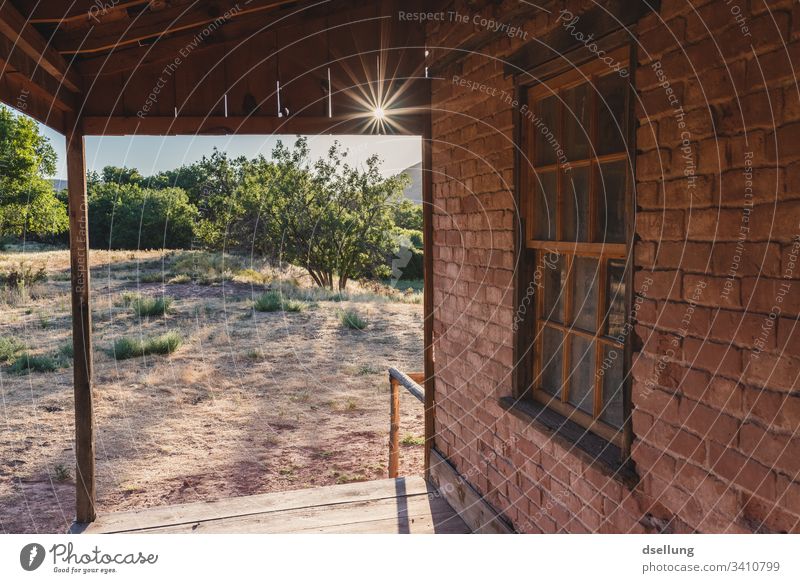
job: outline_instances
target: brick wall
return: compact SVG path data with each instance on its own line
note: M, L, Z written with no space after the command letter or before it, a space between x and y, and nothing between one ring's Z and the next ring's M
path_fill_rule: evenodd
M633 374L633 458L639 478L637 486L625 485L587 455L499 408L498 397L512 395L515 248L513 108L504 97L513 93L513 81L502 74L503 59L525 42L497 34L490 44L448 66L433 83L434 276L436 387L436 446L471 484L523 532L792 531L800 530L800 391L796 382L800 364L797 318L800 313L800 267L794 242L800 234L800 93L790 65L800 63L800 6L778 1L742 0L728 4L701 1L663 0L659 15L647 15L631 31L640 45L637 90L635 288L641 299L636 317ZM441 21L427 26L429 46L455 46L481 26ZM556 2L523 25L529 39L557 27L557 8L578 13L593 2ZM500 22L518 3L507 2L478 9L483 16ZM453 83L453 75L487 86L474 92ZM472 15L474 3L454 2L447 10Z

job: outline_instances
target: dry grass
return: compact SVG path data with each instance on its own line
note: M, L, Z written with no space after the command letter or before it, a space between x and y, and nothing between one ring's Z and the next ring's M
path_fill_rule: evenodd
M344 295L312 288L300 270L275 268L239 261L234 270L232 261L204 258L197 262L191 253L101 252L91 253L95 355L95 407L97 422L98 491L100 512L197 501L386 477L388 427L387 370L391 365L411 372L422 368L422 307L408 294L376 284L354 285ZM0 532L63 532L73 517L75 480L67 470L73 468L72 368L59 367L55 371L9 374L7 362L0 364L3 429L0 433ZM0 272L23 261L46 269L48 281L37 283L26 298L0 299L0 338L9 339L13 360L22 352L62 362L71 345L68 252L42 249L32 252L0 252ZM184 342L177 352L116 361L110 351L120 338L155 339L171 331L179 331ZM174 298L170 311L155 318L139 318L121 297ZM296 313L253 311L253 303L266 291L281 291L284 301L304 302L310 308ZM417 436L423 433L423 409L413 397L402 395L402 434ZM403 451L401 472L409 474L421 472L422 447L406 447ZM354 310L370 323L363 331L343 330L337 311ZM195 268L194 277L173 268L180 261Z

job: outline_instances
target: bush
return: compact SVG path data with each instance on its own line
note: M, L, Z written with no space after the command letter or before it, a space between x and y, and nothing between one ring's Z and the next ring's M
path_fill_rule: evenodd
M125 337L118 339L114 344L111 354L118 360L123 360L153 354L170 354L176 351L182 345L182 337L176 332L169 332L160 336L144 340Z
M152 189L133 184L100 183L92 186L89 196L89 223L90 243L93 248L120 249L188 248L194 237L194 228L198 220L198 210L189 201L187 194L179 188Z
M343 310L339 312L339 319L342 326L349 329L362 330L366 328L368 324L367 320L362 317L353 309Z
M145 317L161 316L169 312L173 302L173 299L169 297L163 297L153 298L140 296L132 301L131 306L135 314L140 318Z
M184 276L205 285L225 281L231 281L234 277L234 273L240 269L240 260L235 256L219 253L197 252L187 252L179 255L172 266L172 272L178 277Z
M277 311L294 312L299 312L304 311L307 307L306 303L298 300L286 298L279 292L275 291L271 291L263 294L256 300L253 307L256 311L263 312L273 312Z
M0 363L13 362L17 356L25 347L23 343L13 338L4 337L0 337Z
M20 262L19 266L12 269L2 276L2 281L6 287L12 290L29 290L34 286L47 280L46 268L42 265L38 269L24 262Z
M17 374L27 374L31 372L53 372L59 368L57 361L51 357L43 355L39 356L32 355L27 352L22 352L9 368L9 372Z

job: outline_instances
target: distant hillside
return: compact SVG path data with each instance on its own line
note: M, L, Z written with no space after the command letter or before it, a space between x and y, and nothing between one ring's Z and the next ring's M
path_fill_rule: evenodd
M61 179L50 179L51 184L52 184L55 191L58 192L67 188L67 180Z
M420 204L422 203L422 171L421 162L420 162L405 169L403 172L409 175L411 179L409 186L405 189L404 194L408 199Z

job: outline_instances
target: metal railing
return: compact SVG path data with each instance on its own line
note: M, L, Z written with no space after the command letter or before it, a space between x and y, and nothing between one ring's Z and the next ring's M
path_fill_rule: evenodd
M389 368L390 392L390 423L389 446L389 458L388 473L390 478L398 478L399 462L400 403L400 386L404 387L415 397L424 404L424 389L421 385L424 381L424 373L404 373L394 368Z

